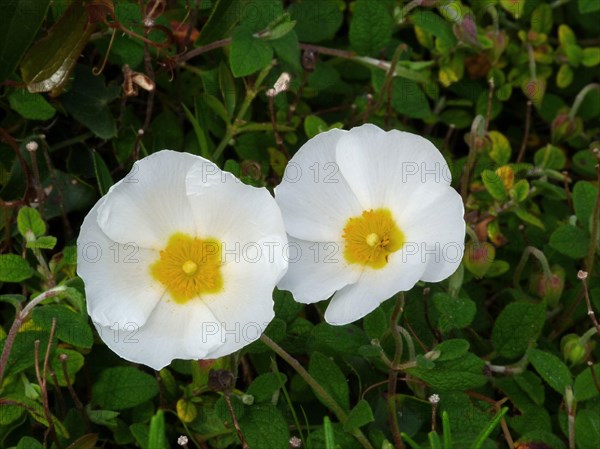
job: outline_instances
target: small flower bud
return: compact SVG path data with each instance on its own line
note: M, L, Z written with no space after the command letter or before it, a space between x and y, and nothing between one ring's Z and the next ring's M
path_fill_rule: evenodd
M431 404L435 404L439 403L440 400L440 396L437 394L431 394L428 399Z
M299 438L295 436L292 436L289 441L289 446L294 449L301 448L302 444L302 440Z
M31 141L26 144L26 149L30 152L35 152L39 148L38 143L34 141Z
M181 446L183 446L187 444L188 442L189 441L187 436L183 435L179 436L181 437L178 437L177 444Z
M248 406L253 405L254 401L254 395L244 394L241 396L241 400L243 404L248 405Z
M581 345L581 341L579 336L575 334L568 334L561 339L561 344L563 359L572 365L576 365L582 362L586 357L588 350L585 345Z
M583 126L580 118L575 117L571 118L567 113L560 113L554 119L551 126L551 137L553 143L558 143L569 139L581 133Z
M549 277L542 272L531 277L530 288L531 291L546 302L551 307L555 307L557 306L563 291L565 275L564 269L561 266L555 265L551 267L551 274Z
M189 423L193 421L197 416L197 411L196 407L192 402L182 398L177 401L176 408L177 414L180 420L184 423Z
M488 242L477 242L471 241L466 244L464 260L466 268L477 278L481 278L486 274L495 258L495 247Z
M583 270L579 270L577 276L579 280L586 280L588 276L588 274L587 272Z

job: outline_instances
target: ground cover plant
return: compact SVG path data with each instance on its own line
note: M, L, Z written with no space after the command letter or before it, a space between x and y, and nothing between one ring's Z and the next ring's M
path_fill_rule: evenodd
M85 0L5 0L0 17L0 448L162 448L337 449L444 448L600 448L600 262L600 49L598 0ZM265 264L254 263L224 279L238 279L236 295L221 291L221 283L201 288L172 282L171 259L195 282L215 254L178 258L183 251L201 244L184 234L165 234L161 258L142 263L162 220L178 222L195 213L195 222L225 216L214 228L248 232L247 242L275 236L281 244L302 240L322 258L379 271L407 244L401 222L397 231L386 206L371 205L344 225L344 248L323 246L317 232L303 234L306 223L330 220L325 208L308 217L295 216L291 203L316 204L343 175L351 189L364 178L347 174L378 162L378 175L394 162L377 143L407 135L381 132L398 129L429 140L440 152L429 149L444 170L426 171L416 153L401 166L422 181L443 174L448 201L437 204L423 194L416 227L461 230L463 219L453 211L464 208L465 237L456 238L462 259L441 258L438 276L421 274L391 291L373 282L373 297L346 307L325 298L343 291L346 285L316 284L294 270L291 253ZM182 306L198 295L222 293L222 328L211 327L194 308L163 308L151 328L138 319L111 319L137 295L145 299L152 291L140 275L157 278ZM331 151L332 138L378 155L352 167L336 152L337 162L302 159L301 148L315 147L314 156ZM178 197L189 197L191 212L161 214L159 202L169 181L181 188L161 203L175 205ZM368 231L356 250L347 242L371 221L385 231ZM126 286L117 283L118 272L100 278L106 263L132 277ZM299 174L315 187L313 198L297 194ZM119 202L119 192L139 192L138 202ZM378 251L368 263L362 260L364 242ZM193 202L208 199L215 204L195 210ZM204 344L188 350L181 337ZM397 279L407 275L399 265Z

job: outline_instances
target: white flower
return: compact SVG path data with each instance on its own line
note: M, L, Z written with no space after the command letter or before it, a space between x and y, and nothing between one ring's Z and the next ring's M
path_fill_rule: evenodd
M130 173L97 202L83 222L78 240L78 273L85 282L88 312L104 342L121 357L159 369L176 359L214 359L231 353L257 339L274 316L272 290L288 268L282 249L288 243L280 212L268 190L248 186L203 158L185 153L163 150L136 162Z
M325 319L331 324L347 324L364 316L398 292L410 290L417 281L438 282L450 276L459 266L464 250L465 223L463 218L464 208L460 196L450 185L451 176L444 158L428 140L413 134L397 131L385 132L376 126L368 124L347 131L333 130L317 135L300 148L289 163L282 182L276 189L276 200L281 209L291 245L296 251L290 251L289 270L277 287L291 291L298 302L313 303L334 295L325 313Z

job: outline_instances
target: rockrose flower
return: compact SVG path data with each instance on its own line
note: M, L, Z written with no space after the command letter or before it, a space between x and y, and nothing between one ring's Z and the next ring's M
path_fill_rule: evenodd
M280 211L268 191L243 184L230 173L223 172L214 164L198 156L166 150L151 155L135 163L130 173L97 202L83 222L78 240L78 272L85 284L88 312L104 342L121 357L159 369L176 359L217 358L231 353L256 340L273 317L272 290L288 268L283 250L287 240Z
M331 324L346 324L361 318L398 292L411 289L417 281L438 282L450 276L459 266L464 250L465 223L463 218L464 208L460 196L450 185L451 176L444 158L431 142L414 134L394 130L386 132L373 125L367 124L347 131L333 130L317 135L300 148L288 164L282 183L276 188L275 197L281 209L290 241L289 270L277 287L291 291L298 302L311 303L333 297L326 310L325 319Z

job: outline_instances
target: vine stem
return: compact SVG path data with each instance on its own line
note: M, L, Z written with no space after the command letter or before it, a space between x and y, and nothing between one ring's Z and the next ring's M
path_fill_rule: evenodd
M552 273L549 266L548 262L543 252L536 248L532 246L527 246L524 251L520 261L515 270L514 279L514 284L517 289L520 289L519 282L520 284L521 275L527 261L530 255L532 255L537 258L541 265L544 272L544 276L548 278L552 278Z
M267 66L258 75L253 87L246 90L246 95L235 118L232 123L228 125L225 135L214 152L212 157L213 161L219 158L233 137L238 134L239 130L238 125L243 122L243 118L255 97L257 96L261 86L268 74L274 65L273 61Z
M42 301L49 298L53 297L66 290L66 286L57 286L39 295L28 303L22 310L17 309L15 316L15 318L7 336L0 360L0 388L1 388L6 365L16 336L21 326L28 316L32 309Z
M335 400L297 360L266 335L262 334L260 338L262 342L270 348L293 368L305 381L313 390L327 405L335 414L342 424L347 420L348 416L346 412ZM354 436L365 449L374 449L370 442L361 431L358 429L353 432Z
M591 231L591 237L586 258L585 265L587 271L592 275L595 259L595 254L598 243L598 232L600 209L600 148L595 148L593 152L597 159L596 172L598 182L598 186L593 213Z

